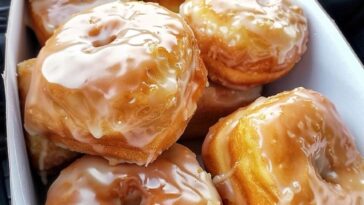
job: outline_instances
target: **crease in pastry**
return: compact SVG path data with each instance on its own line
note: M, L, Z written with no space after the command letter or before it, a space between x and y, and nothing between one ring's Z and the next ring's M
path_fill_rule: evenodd
M291 70L301 57L306 50L306 46L308 39L308 31L307 20L304 15L302 9L287 0L277 1L272 0L263 2L255 0L233 0L229 1L219 0L188 0L181 5L180 13L186 20L194 31L200 47L202 57L209 72L209 76L210 80L235 89L243 89L247 86L253 86L265 84L273 81L279 78Z
M215 83L210 82L208 87L204 90L202 96L197 104L197 108L196 112L190 122L184 133L183 139L194 138L200 138L205 137L207 133L209 128L217 122L220 118L225 116L235 111L239 108L248 105L261 96L262 86L252 87L245 90L237 90L225 87Z
M215 184L225 204L356 204L363 203L364 181L364 160L356 148L353 138L342 122L333 104L319 93L301 88L282 93L269 98L263 98L221 120L212 127L203 145L203 158L206 166L213 175Z
M206 70L200 57L197 43L192 31L180 16L156 4L137 2L124 3L119 1L96 7L75 16L58 29L39 53L25 106L25 128L31 135L47 135L54 142L75 151L102 156L113 161L136 163L142 165L148 164L169 147L180 137L196 109L196 105L206 84Z
M46 205L59 204L146 204L170 204L217 205L221 204L221 200L212 182L210 175L203 170L197 162L195 154L187 148L179 144L175 144L155 161L147 167L139 166L132 164L120 164L116 166L109 165L107 161L101 158L92 156L86 156L76 161L63 171L49 189L47 197Z

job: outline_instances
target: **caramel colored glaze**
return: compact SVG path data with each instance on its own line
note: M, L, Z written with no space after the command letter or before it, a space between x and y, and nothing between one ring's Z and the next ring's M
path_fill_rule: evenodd
M49 138L38 136L31 136L27 133L25 133L26 140L27 144L27 148L30 154L31 162L32 164L38 171L47 173L58 167L59 167L75 158L78 155L75 153L57 146L48 139ZM25 105L25 101L28 91L31 80L32 70L33 70L36 59L31 59L20 63L18 66L18 83L20 103L23 110Z
M204 138L207 133L209 128L217 122L220 118L225 116L235 111L239 108L248 105L261 96L262 86L255 87L244 90L236 90L224 87L214 83L209 83L209 86L205 89L201 98L198 103L196 112L189 124L184 133L183 138Z
M182 134L189 120L195 111L197 102L207 81L205 68L199 56L199 50L192 31L179 15L155 4L139 2L113 2L92 9L74 17L57 30L40 52L37 61L25 107L25 127L30 134L51 136L52 140L58 144L62 144L72 150L95 155L100 155L115 162L127 162L141 164L147 164L172 145Z
M110 166L106 160L98 157L86 156L78 160L62 171L60 175L50 188L48 192L46 205L71 204L97 204L101 205L126 204L150 205L155 204L166 205L170 204L177 205L217 205L221 204L220 198L211 180L211 176L202 169L197 162L195 154L185 147L181 145L176 144L169 150L165 152L154 162L147 167L128 164L122 164L115 166Z
M207 167L214 176L214 182L225 204L302 204L353 205L364 204L364 159L357 150L353 138L342 122L333 104L319 93L301 88L291 91L282 93L269 98L261 98L245 109L241 109L220 121L212 127L203 145L203 158Z
M266 84L273 81L290 71L297 61L298 62L305 51L308 38L308 32L307 21L300 8L292 4L287 0L231 0L227 1L221 0L187 0L181 7L180 12L193 29L200 46L202 57L209 71L209 79L229 87L237 89L247 86Z
M44 45L48 38L52 35L56 28L66 22L69 18L78 13L87 9L103 4L114 1L116 0L29 0L30 6L30 11L33 24L35 32L41 44ZM128 1L126 0L119 0L122 1Z
M144 0L147 2L155 2L161 5L162 6L163 6L170 10L178 13L179 11L179 9L180 5L186 0Z

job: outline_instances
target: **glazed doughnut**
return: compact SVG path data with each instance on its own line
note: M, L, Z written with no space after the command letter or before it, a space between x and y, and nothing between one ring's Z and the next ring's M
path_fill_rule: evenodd
M28 151L30 155L31 162L38 172L48 174L52 172L57 168L68 162L69 162L77 156L77 154L66 149L57 146L45 137L39 136L31 136L25 132L26 143ZM31 79L31 75L36 59L31 59L20 63L18 66L18 85L20 101L21 107L24 108L25 102L29 87Z
M30 14L34 30L38 39L43 46L46 41L53 33L56 28L65 22L73 15L80 12L93 7L106 3L111 2L116 0L29 0L29 6Z
M205 137L207 133L209 128L217 122L220 118L225 116L233 112L239 108L248 105L261 96L262 86L255 87L244 90L238 90L230 89L220 85L213 83L209 83L209 86L204 90L203 94L198 103L198 107L195 114L188 125L184 134L183 138L188 138Z
M150 204L166 204L217 205L221 204L220 198L211 180L211 176L204 171L199 165L193 152L181 145L176 144L169 150L165 152L154 162L147 167L128 164L122 164L115 166L110 166L106 160L98 157L86 156L78 160L62 171L60 175L49 189L47 198L46 205L71 204L100 204L104 205L119 204L139 204L143 205Z
M203 159L209 171L215 176L213 180L225 204L318 204L353 205L362 204L364 200L364 159L357 150L353 138L342 122L333 104L319 93L301 88L282 93L272 97L258 100L245 109L241 109L225 118L212 127L203 145Z
M307 21L301 9L297 6L291 4L289 0L231 0L227 1L221 0L187 0L181 7L180 13L186 20L194 31L201 50L201 54L209 73L210 80L217 82L229 87L237 89L243 89L247 86L266 84L275 80L289 72L298 61L306 50L306 46L308 38L308 32Z
M124 3L119 1L99 6L73 17L56 31L39 53L25 105L25 128L32 135L48 136L55 143L79 152L102 156L114 163L125 162L136 163L142 165L150 163L180 137L196 109L198 101L207 82L206 70L200 57L197 43L192 31L180 16L156 4L139 2Z
M144 0L147 2L155 2L161 5L162 6L163 6L170 10L178 13L179 11L179 9L180 5L186 0Z

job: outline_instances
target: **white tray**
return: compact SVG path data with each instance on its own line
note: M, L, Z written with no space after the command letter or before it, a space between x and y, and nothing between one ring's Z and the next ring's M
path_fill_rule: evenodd
M266 87L267 94L271 94L301 86L319 91L332 100L335 104L344 121L356 138L357 145L363 154L364 152L364 139L361 135L364 131L362 124L364 121L364 71L362 65L336 26L315 0L297 0L296 2L304 9L305 13L309 20L310 32L310 41L308 51L293 72L281 80ZM24 4L25 0L13 0L11 5L8 28L6 39L6 53L4 78L6 97L6 109L8 146L10 169L10 179L12 203L13 205L37 204L33 183L31 176L28 159L25 146L20 113L16 76L16 65L21 61L30 57L32 52L31 43L27 42L24 20L27 18L26 10Z

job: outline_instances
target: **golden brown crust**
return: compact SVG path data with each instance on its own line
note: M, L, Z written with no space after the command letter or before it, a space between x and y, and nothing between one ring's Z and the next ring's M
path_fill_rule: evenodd
M118 136L104 136L98 140L92 136L86 136L87 143L77 141L72 138L68 138L62 137L55 135L48 135L53 142L57 144L61 144L67 147L68 149L76 151L93 155L100 155L105 158L109 160L111 164L115 164L124 162L135 163L141 165L147 164L155 160L159 154L166 150L170 147L178 140L179 136L174 133L181 133L184 126L185 126L185 122L180 122L180 124L177 123L172 127L177 129L175 130L171 130L163 136L160 136L150 144L142 148L138 148L129 146L122 141L120 139Z
M243 89L247 86L257 86L269 83L273 81L282 77L289 72L300 59L302 55L297 52L295 52L293 57L287 60L286 64L280 68L278 68L277 61L275 58L264 59L256 63L246 66L253 69L242 72L240 68L235 68L227 66L219 61L206 56L202 55L202 57L208 70L209 79L213 81L221 84L225 86L237 89ZM241 59L245 59L242 56ZM269 70L266 68L272 68Z
M203 146L202 153L205 165L214 176L214 182L222 197L225 204L296 204L300 203L307 204L356 204L363 199L364 184L360 182L364 179L364 160L356 148L353 138L340 120L334 106L319 93L301 88L282 93L266 99L260 99L244 109L239 110L221 120L211 128Z

